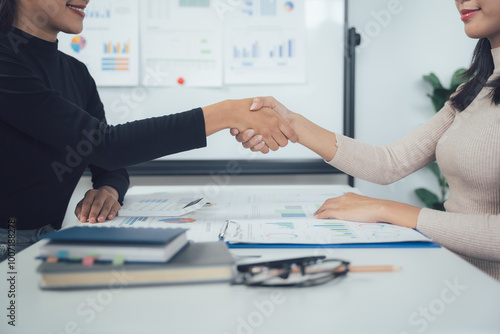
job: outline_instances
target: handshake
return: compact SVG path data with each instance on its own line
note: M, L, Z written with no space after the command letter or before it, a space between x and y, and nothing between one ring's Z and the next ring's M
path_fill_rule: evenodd
M261 152L265 154L270 150L275 151L287 145L289 140L294 143L298 141L298 136L294 128L294 121L297 115L289 110L275 99L272 97L259 97L254 99L232 100L228 100L203 108L205 116L206 132L207 136L216 132L224 128L231 128L230 133L235 137L237 141L242 143L244 147L256 152Z

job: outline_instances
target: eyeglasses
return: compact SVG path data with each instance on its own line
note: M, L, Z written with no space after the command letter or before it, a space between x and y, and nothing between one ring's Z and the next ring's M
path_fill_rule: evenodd
M237 267L238 274L232 284L243 284L249 286L276 287L308 287L323 284L332 280L338 277L346 275L349 270L349 262L338 259L328 259L324 256L314 256L310 257L306 257L264 262L239 265Z

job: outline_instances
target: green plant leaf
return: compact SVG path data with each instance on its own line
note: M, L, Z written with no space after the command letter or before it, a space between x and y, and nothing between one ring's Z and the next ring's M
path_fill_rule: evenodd
M425 81L431 85L434 89L443 88L443 87L440 81L437 76L433 73L428 74L430 75L424 75L423 77L424 81Z
M433 207L432 208L436 210L445 211L444 204L440 202L438 203L434 203Z
M447 100L447 99L444 98L440 96L435 95L431 95L431 100L434 107L435 111L436 112L440 111L444 106Z
M435 194L424 188L419 188L415 190L415 193L420 200L429 208L434 208L435 204L440 202L439 198Z
M436 161L435 161L428 165L429 170L430 169L431 169L435 176L439 179L442 177L442 174Z
M451 90L455 91L458 87L460 85L468 81L468 78L463 78L462 75L467 70L464 68L459 68L453 75L451 81L450 90Z

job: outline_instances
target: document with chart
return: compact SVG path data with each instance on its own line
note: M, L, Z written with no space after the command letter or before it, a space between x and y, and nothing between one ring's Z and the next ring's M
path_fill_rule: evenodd
M180 216L198 209L202 207L207 203L204 197L194 196L191 194L153 194L151 195L132 195L126 197L122 206L118 213L121 216L166 216L164 217Z
M237 219L229 220L224 229L224 240L229 243L266 244L313 244L318 245L341 244L409 242L431 242L433 241L413 229L382 223L360 223L337 220L324 220L313 218L292 218L290 219L270 219L248 220Z

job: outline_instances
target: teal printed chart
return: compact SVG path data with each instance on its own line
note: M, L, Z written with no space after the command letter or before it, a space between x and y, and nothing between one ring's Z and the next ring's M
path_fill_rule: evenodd
M138 222L144 222L148 220L148 217L126 217L117 225L120 226L131 226Z
M337 222L326 222L322 224L312 225L315 227L326 229L330 231L331 233L335 234L335 237L346 238L352 238L354 239L358 237L343 223L339 221Z

